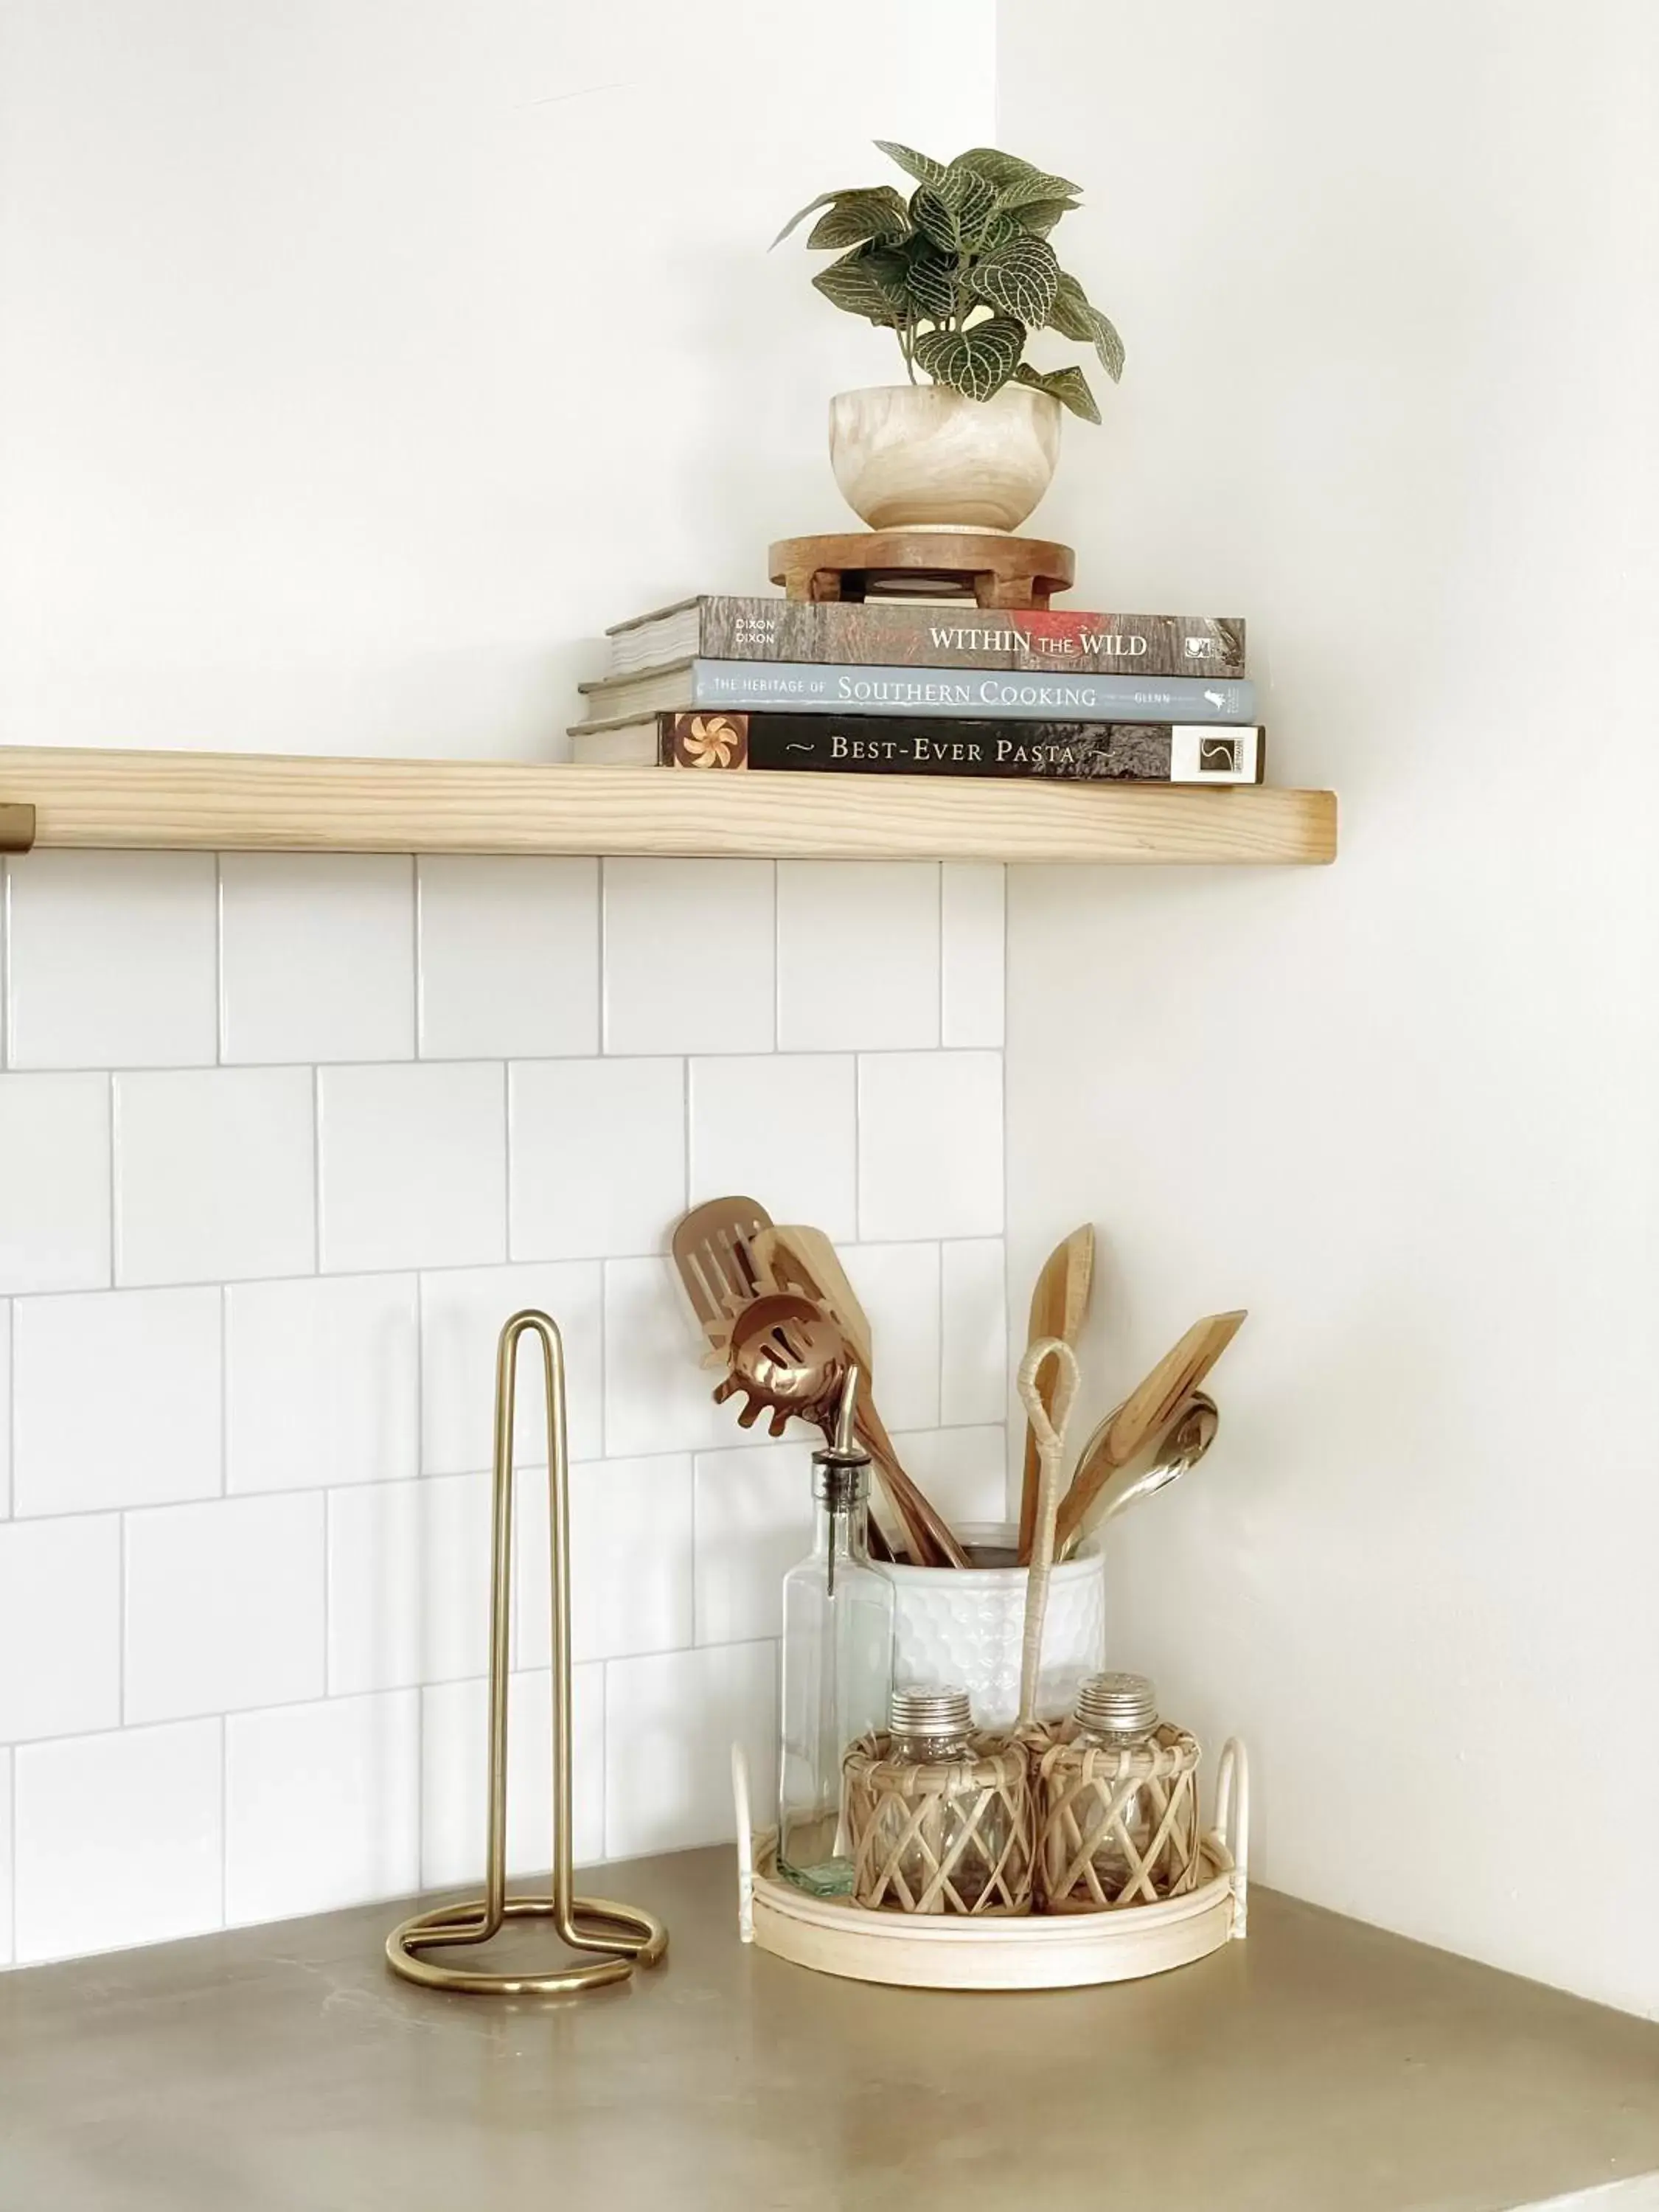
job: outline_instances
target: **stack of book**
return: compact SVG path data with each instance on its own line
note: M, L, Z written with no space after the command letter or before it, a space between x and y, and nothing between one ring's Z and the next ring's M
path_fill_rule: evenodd
M608 673L581 686L587 714L570 732L576 762L696 769L969 775L1233 785L1262 781L1266 734L1255 721L1255 687L1245 678L1245 623L1235 618L1045 611L1008 612L893 601L850 604L702 595L611 629Z

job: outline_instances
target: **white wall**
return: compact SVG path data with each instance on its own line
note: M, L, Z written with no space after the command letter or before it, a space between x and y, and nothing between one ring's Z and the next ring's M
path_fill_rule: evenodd
M988 139L992 112L993 0L848 0L833 19L753 0L0 0L0 295L7 332L0 356L0 742L553 757L604 625L696 588L764 590L769 540L846 521L823 455L827 395L896 373L893 342L823 303L798 240L769 258L764 247L788 214L822 188L883 176L874 136L951 149Z
M1076 434L1043 526L1079 544L1082 603L1246 613L1280 780L1334 784L1344 798L1343 855L1323 876L1015 871L1009 897L1011 1303L1057 1235L1093 1215L1112 1255L1091 1348L1100 1406L1200 1311L1245 1303L1253 1318L1217 1376L1224 1428L1211 1466L1123 1527L1114 1553L1118 1658L1150 1665L1174 1710L1247 1736L1260 1762L1262 1875L1336 1907L1638 2010L1659 2012L1659 1923L1650 1892L1659 1806L1659 1473L1648 1409L1659 1325L1654 1128L1659 1088L1651 703L1656 636L1659 15L1644 1L1406 1L1370 10L1291 0L1156 10L1097 0L1017 0L1002 11L999 141L1089 182L1073 258L1125 332L1128 372L1100 435Z

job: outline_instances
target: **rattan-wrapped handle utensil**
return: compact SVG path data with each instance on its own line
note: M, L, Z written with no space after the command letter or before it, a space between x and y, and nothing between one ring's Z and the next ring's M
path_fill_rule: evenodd
M1059 1338L1048 1338L1028 1347L1018 1374L1018 1393L1037 1443L1039 1474L1032 1557L1028 1574L1017 1731L1031 1726L1035 1715L1048 1585L1054 1559L1065 1433L1079 1382L1079 1364L1069 1345ZM1045 1393L1040 1384L1041 1370L1052 1359L1059 1369L1052 1391Z

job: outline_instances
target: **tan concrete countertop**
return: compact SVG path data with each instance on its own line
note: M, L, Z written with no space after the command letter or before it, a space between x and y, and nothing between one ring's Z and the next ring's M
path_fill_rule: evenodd
M397 1908L380 1906L0 1976L0 2207L6 2212L531 2212L531 2208L816 2212L1128 2206L1156 2212L1499 2212L1659 2168L1659 2028L1256 1889L1248 1941L1172 1975L1100 1990L980 1996L881 1990L816 1976L738 1945L732 1853L711 1850L612 1869L588 1886L661 1911L671 1925L670 1956L657 1972L583 1998L513 2003L424 1993L392 1978L380 1950Z

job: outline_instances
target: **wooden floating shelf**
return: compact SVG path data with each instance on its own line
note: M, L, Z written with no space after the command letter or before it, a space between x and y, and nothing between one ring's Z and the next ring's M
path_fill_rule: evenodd
M0 849L28 847L46 848L189 849L845 859L981 859L1003 861L1209 864L1323 864L1336 856L1336 799L1332 793L1269 787L1215 788L821 775L731 774L453 760L0 748Z

